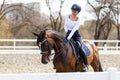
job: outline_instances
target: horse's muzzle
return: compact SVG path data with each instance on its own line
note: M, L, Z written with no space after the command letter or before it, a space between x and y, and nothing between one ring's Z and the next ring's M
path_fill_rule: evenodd
M42 61L40 61L44 64L46 64L51 61L48 59L42 59Z

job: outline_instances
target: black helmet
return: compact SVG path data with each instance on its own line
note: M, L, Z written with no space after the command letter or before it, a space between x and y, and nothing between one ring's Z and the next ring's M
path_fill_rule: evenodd
M72 11L76 11L80 12L81 11L81 7L79 5L75 4L73 4L71 8Z

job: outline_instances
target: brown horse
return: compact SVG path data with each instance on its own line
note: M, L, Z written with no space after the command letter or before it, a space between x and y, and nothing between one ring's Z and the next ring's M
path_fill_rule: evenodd
M73 53L73 51L70 44L66 45L66 46L63 44L64 36L57 32L52 30L44 30L39 33L41 34L33 33L36 37L37 35L37 44L41 50L42 57L41 61L43 64L47 64L50 60L51 50L53 49L55 52L53 60L54 69L56 69L56 72L76 72L74 71L78 72L78 71L82 72L84 71L83 68L84 66L82 60L79 61L79 63L77 63L77 70L76 67L76 62L77 62L76 58ZM101 71L99 72L102 72L103 71L101 65L99 57L98 51L95 45L88 42L89 41L84 41L84 42L90 49L91 54L88 58L88 62L90 66L91 65L95 72Z

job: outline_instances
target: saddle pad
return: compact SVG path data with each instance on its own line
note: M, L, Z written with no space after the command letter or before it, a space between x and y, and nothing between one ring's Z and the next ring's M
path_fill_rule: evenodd
M83 49L87 57L89 57L91 54L90 49L86 46L87 45L83 43L82 45L82 49Z

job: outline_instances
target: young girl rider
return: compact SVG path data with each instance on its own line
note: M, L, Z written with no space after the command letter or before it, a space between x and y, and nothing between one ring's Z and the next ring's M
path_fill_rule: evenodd
M68 42L69 39L70 41L71 37L76 43L78 47L79 45L79 49L81 53L80 54L82 59L85 66L84 70L85 68L86 72L88 68L88 63L86 55L83 50L82 47L82 39L80 33L79 34L80 20L78 16L77 16L81 10L81 7L77 4L73 4L71 8L71 12L72 11L70 15L67 16L65 20L64 27L66 34L66 36L64 40L64 42L65 46Z

